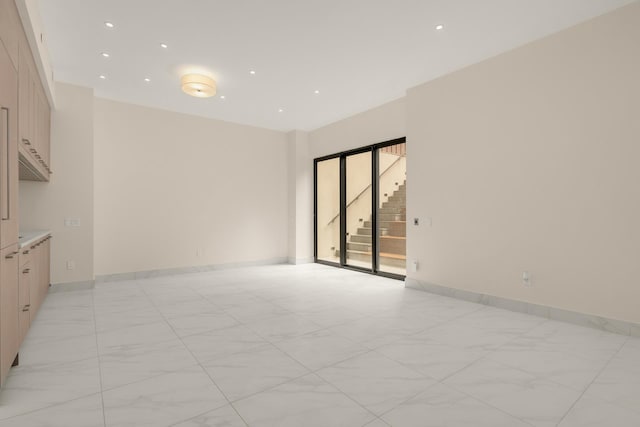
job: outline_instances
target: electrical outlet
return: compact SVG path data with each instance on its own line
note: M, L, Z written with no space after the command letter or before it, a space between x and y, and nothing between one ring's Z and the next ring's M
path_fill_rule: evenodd
M414 226L419 226L419 218L414 218L414 221L413 219Z
M531 276L529 272L528 271L524 271L522 274L522 282L525 287L531 287L532 285Z
M67 270L74 270L76 266L75 263L75 261L69 260L71 261L67 261Z
M65 218L64 223L66 227L80 227L80 219L78 218Z

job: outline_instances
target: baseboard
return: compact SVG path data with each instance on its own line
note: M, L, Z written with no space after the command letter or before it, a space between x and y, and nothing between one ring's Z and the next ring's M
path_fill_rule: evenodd
M270 259L244 262L239 262L218 264L199 266L151 270L132 272L101 275L96 276L95 283L101 283L117 281L136 280L184 274L223 270L230 269L270 265L287 264L288 260L286 257L279 257Z
M299 258L289 257L288 259L288 263L293 265L297 265L304 264L314 263L314 259L312 258Z
M92 280L90 281L68 282L64 283L60 283L52 284L48 292L56 293L57 292L68 292L73 291L93 289L95 286L95 281Z
M640 324L613 319L547 306L513 300L505 298L462 290L455 289L443 286L420 281L415 279L405 278L405 287L424 291L444 296L518 312L529 314L551 319L619 334L640 337Z

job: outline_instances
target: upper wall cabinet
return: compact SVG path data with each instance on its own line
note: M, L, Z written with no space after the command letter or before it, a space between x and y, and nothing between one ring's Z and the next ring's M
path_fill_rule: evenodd
M20 23L21 22L13 0L0 0L0 38L16 70L18 67L19 36L22 32L22 27Z
M25 38L20 40L19 49L19 135L20 179L29 180L48 181L51 173L50 164L50 107L39 77L29 46Z
M18 75L18 84L16 88L18 96L18 110L19 178L25 180L48 181L51 173L50 162L50 121L51 109L41 81L40 76L18 13L14 0L0 0L0 39Z
M18 242L18 155L17 151L18 119L18 105L17 92L18 78L17 73L11 62L8 53L4 47L0 44L0 183L0 250Z

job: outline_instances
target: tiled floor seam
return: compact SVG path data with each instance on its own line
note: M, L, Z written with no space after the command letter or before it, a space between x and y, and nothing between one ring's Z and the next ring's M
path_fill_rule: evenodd
M65 401L59 402L49 405L17 414L4 418L0 418L0 423L13 419L46 410L70 403L76 401L100 394L101 396L102 392L95 392L97 393L92 393L73 398Z
M98 341L97 325L95 315L95 297L94 292L91 292L91 297L93 316L95 336L96 347L96 351L98 359L98 364L100 387L100 394L102 410L103 420L103 425L106 427L106 416L104 398L103 391L102 374L102 365L101 358Z
M579 396L568 409L563 415L556 425L559 426L563 422L566 417L572 410L575 406L582 398L592 385L602 373L622 350L626 344L630 339L630 337L627 337L617 351L613 353L613 354L598 372L590 382L584 389ZM616 407L618 406L610 402L607 402Z
M247 422L232 404L232 403L224 392L215 381L189 348L182 339L176 332L172 325L168 322L166 316L161 312L153 301L151 301L154 307L158 310L165 321L171 329L176 335L185 349L189 352L198 365L207 376L215 387L216 387L221 394L229 405L233 408L236 413L244 423L248 426ZM207 411L194 417L182 420L176 424L192 419L207 413L220 408L210 409ZM145 289L141 290L148 296Z

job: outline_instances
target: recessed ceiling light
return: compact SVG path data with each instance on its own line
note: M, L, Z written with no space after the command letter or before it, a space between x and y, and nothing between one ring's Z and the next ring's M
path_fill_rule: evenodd
M256 71L255 70L251 70L248 72L252 75L255 75L256 73Z
M225 99L225 95L221 95L220 98L220 99L224 100Z
M102 75L100 75L99 78L104 80L105 78L106 80L106 76Z
M315 90L314 92L315 94L319 94L321 92L319 90Z
M161 47L165 49L169 48L168 47L168 45L164 43L161 43L160 46Z
M280 113L284 112L284 109L280 108L281 109L278 109L279 114Z
M149 82L152 80L149 78L145 78L144 80L145 82Z
M444 25L440 24L436 26L436 30L440 30L444 29Z
M101 53L102 56L106 58L109 58L110 56L110 54L106 52Z
M107 21L103 24L108 28L114 28L114 24L111 22Z

